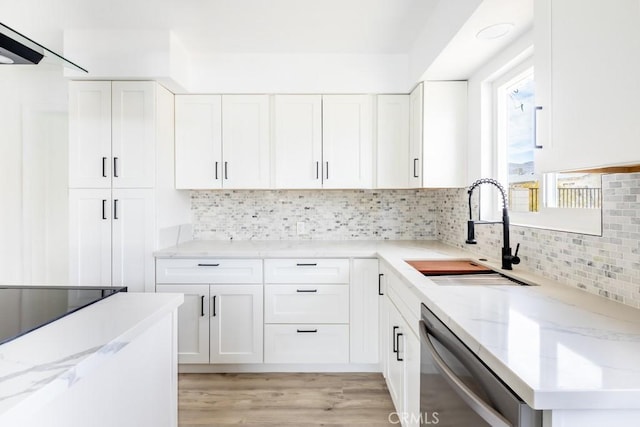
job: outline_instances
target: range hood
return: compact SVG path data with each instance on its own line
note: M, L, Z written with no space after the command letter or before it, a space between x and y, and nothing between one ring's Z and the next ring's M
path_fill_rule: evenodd
M0 22L0 65L25 64L30 64L49 63L62 65L68 68L87 73L87 70L72 62L7 26Z

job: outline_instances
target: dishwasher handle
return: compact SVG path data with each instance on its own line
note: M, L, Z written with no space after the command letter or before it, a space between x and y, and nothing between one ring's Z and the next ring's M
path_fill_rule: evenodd
M453 389L477 414L493 427L513 427L511 423L465 385L463 381L457 376L440 356L431 341L430 335L426 324L423 319L419 321L419 329L421 340L426 346L434 360L436 366Z

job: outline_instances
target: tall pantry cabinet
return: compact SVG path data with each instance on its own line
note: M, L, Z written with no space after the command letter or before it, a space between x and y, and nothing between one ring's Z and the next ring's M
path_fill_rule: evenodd
M157 173L173 173L156 167L156 163L172 155L173 135L173 95L155 82L137 81L74 81L69 84L69 124L70 282L74 285L127 286L132 292L153 291L155 284L152 252L156 248L157 228L156 202L161 190Z

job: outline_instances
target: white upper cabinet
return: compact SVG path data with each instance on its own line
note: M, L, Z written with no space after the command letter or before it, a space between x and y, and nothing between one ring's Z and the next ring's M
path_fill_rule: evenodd
M112 184L114 188L153 188L155 181L155 164L156 126L155 107L156 103L155 94L155 82L119 82L112 82Z
M458 188L468 185L466 173L467 157L467 81L426 81L424 85L423 120L423 165L422 169L423 179L423 188Z
M257 189L270 188L270 116L268 95L178 95L176 101L176 189Z
M323 188L371 188L373 179L372 166L373 108L372 95L325 95L323 101Z
M322 187L322 95L275 95L274 100L275 109L274 114L275 125L274 154L275 188L292 189L310 189Z
M176 180L175 184L177 189L211 189L222 188L222 177L221 173L222 161L222 97L218 95L176 95L175 100L175 154Z
M155 82L108 82L75 81L70 83L69 188L152 188L155 183L156 105Z
M409 95L377 95L377 133L376 156L376 188L410 188L410 176L415 166L410 158L410 140L409 135L410 111Z
M87 82L79 82L71 81L69 85L69 114L70 118L69 137L69 188L111 188L112 167L111 146L111 82L107 81Z
M540 172L575 170L640 163L640 105L635 101L640 95L640 3L636 0L618 0L614 2L586 2L579 0L536 0L535 5L535 58L536 104L543 109L538 110L537 142L544 147L536 151L535 167Z
M223 187L233 189L257 189L270 188L270 126L269 95L222 95L222 152L223 162L222 169Z
M409 110L410 112L409 123L409 188L418 188L422 187L422 164L423 142L423 85L421 82L411 93L409 97Z

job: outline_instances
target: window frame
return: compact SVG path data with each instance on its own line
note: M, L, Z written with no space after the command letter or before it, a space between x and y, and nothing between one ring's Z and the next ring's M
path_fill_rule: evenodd
M540 178L540 192L542 199L538 212L509 211L511 224L519 226L601 236L602 232L602 209L565 208L547 207L545 202L550 193L548 185L550 180L555 180L555 174L543 174ZM495 73L494 78L487 81L491 100L491 114L490 127L492 158L491 168L494 176L508 188L508 176L506 136L506 129L502 124L501 114L505 113L504 103L501 99L500 92L507 86L526 76L530 71L535 74L533 56L530 55L518 62ZM498 219L501 215L501 200L496 191L489 192L483 192L481 209L483 216Z

